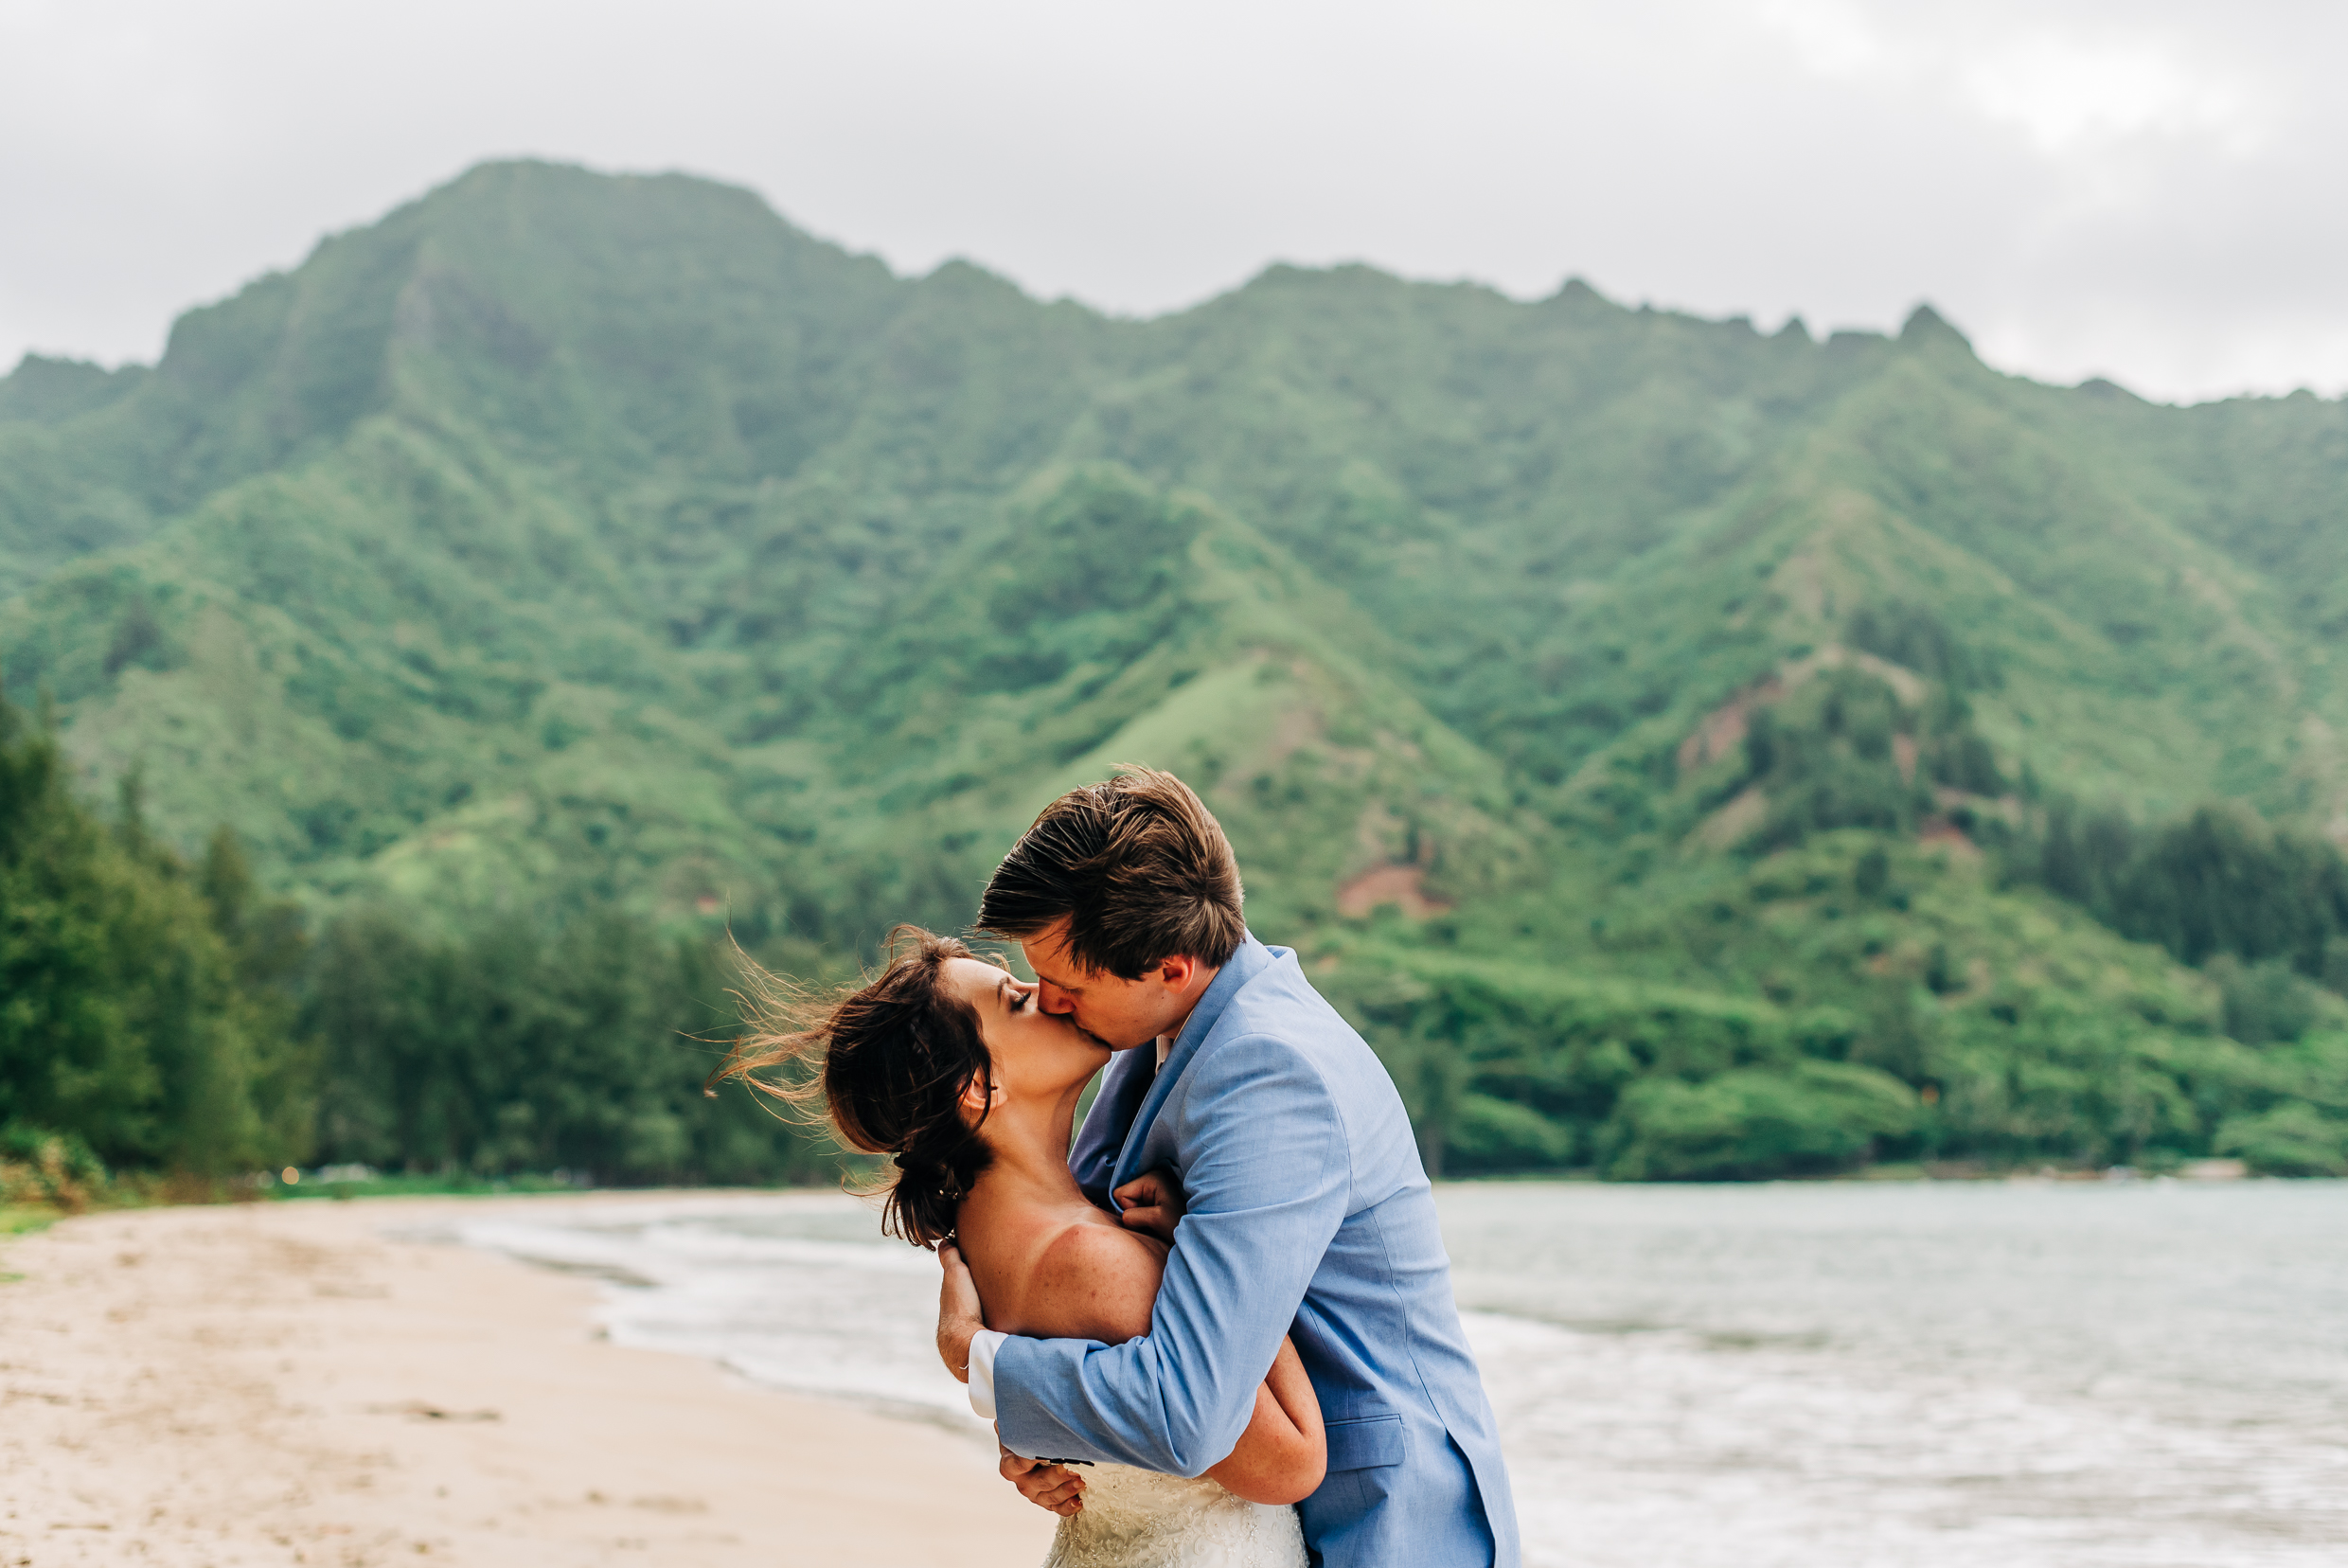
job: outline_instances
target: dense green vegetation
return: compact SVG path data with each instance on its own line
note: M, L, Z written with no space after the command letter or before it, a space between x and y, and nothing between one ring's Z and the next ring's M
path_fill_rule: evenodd
M1223 299L1149 322L1038 302L960 262L911 280L796 232L748 194L696 181L489 165L178 324L158 365L119 371L31 358L0 383L0 682L56 719L8 742L42 763L53 838L0 893L11 935L80 898L103 935L51 959L40 1012L0 997L0 1118L135 1166L326 1160L478 1175L560 1168L609 1180L789 1178L822 1158L738 1099L703 1100L703 1037L725 1030L726 937L793 971L839 972L898 918L958 928L994 858L1052 792L1128 759L1173 767L1201 788L1240 846L1257 933L1295 946L1393 1063L1432 1158L1454 1172L1583 1167L1624 1179L1773 1175L1886 1159L2158 1164L2228 1152L2277 1172L2348 1171L2348 752L2332 648L2348 618L2348 409L2305 396L2178 409L1997 375L1928 310L1896 335L1778 333L1614 305L1575 282L1535 303L1349 269L1274 269ZM92 799L141 779L141 810L106 828L70 802L63 769Z
M69 793L55 742L0 704L0 1149L58 1181L86 1180L96 1158L215 1171L245 1167L303 1133L305 1078L280 997L270 983L284 923L276 910L259 903L232 842L218 839L195 867L149 836L138 811L134 779L125 787L121 816L110 829ZM68 1135L49 1149L44 1132Z
M1846 829L1746 863L1714 865L1599 893L1586 924L1538 963L1480 956L1506 945L1503 933L1444 919L1444 943L1389 947L1400 930L1361 934L1372 963L1336 953L1323 983L1382 1039L1425 1137L1448 1144L1448 1167L1460 1173L1575 1162L1615 1176L1737 1177L1838 1167L1860 1158L2032 1164L2046 1158L2156 1166L2188 1153L2246 1153L2269 1169L2307 1175L2339 1167L2339 1116L2348 1111L2348 1005L2281 966L2219 959L2198 973L2034 888L1999 888L2000 868Z
M340 1163L471 1173L569 1171L581 1181L802 1181L829 1168L826 1152L786 1130L747 1096L705 1102L700 1083L720 1054L703 1039L723 1026L729 973L716 947L691 938L669 938L622 915L585 916L551 933L525 927L483 931L469 940L421 938L412 928L371 910L338 918L324 931L303 1000L302 1035L326 1046L328 1066L317 1086L315 1137Z
M705 1105L699 1082L717 1056L703 1036L723 1025L728 970L712 943L663 935L619 912L582 917L560 927L480 928L464 939L429 935L370 909L333 918L312 940L298 904L261 894L233 832L220 829L192 864L152 838L138 809L134 780L111 826L67 792L56 742L0 704L0 1197L78 1204L105 1188L109 1167L221 1177L330 1152L338 1161L464 1173L567 1170L582 1181L792 1180L826 1169L827 1154L739 1096Z

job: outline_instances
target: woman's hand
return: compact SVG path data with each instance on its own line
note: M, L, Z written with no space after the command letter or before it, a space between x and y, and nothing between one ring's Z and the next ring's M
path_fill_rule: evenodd
M1187 1207L1180 1184L1169 1167L1158 1167L1113 1190L1112 1196L1121 1206L1120 1221L1128 1228L1148 1235L1171 1247L1175 1231Z

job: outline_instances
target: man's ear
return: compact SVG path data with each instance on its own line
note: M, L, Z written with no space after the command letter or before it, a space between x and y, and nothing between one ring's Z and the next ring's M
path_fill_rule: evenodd
M1184 955L1165 957L1160 961L1158 973L1168 989L1180 989L1189 982L1199 967L1197 958Z

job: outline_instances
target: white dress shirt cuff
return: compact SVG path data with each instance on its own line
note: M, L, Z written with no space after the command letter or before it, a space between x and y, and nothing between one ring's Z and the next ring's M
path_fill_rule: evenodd
M968 1384L970 1406L980 1417L991 1420L996 1415L993 1382L994 1363L999 1348L1007 1336L999 1331L980 1329L974 1335L970 1345L968 1369Z

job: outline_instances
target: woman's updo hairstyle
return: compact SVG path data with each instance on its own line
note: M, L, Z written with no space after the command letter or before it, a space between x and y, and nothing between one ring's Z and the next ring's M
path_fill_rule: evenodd
M891 932L884 968L856 988L818 995L771 974L745 958L744 1020L748 1025L710 1081L734 1078L802 1114L821 1106L841 1141L864 1152L892 1155L895 1171L873 1189L885 1193L883 1230L927 1249L953 1237L959 1203L992 1156L961 1108L962 1096L974 1080L991 1089L991 1063L975 1010L945 986L945 961L973 955L964 943L908 925Z

